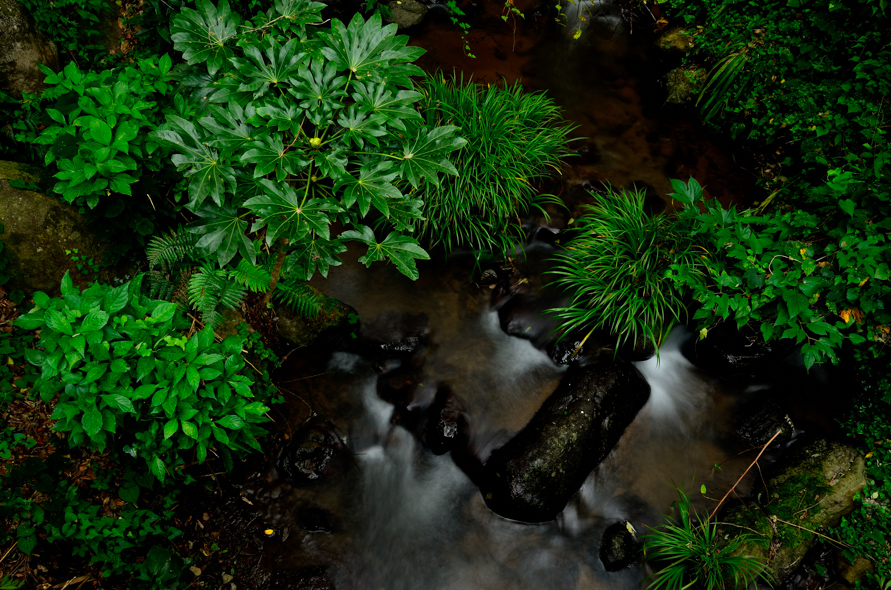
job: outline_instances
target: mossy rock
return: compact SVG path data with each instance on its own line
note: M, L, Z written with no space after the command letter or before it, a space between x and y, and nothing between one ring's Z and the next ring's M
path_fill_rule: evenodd
M11 162L0 162L0 215L4 228L0 238L5 245L4 253L10 260L8 271L12 277L6 286L7 290L19 289L28 294L39 291L58 296L61 279L67 271L78 288L85 288L95 277L110 283L118 273L107 269L93 270L102 262L106 247L90 230L84 217L71 206L56 198L31 190L15 188L11 184L42 185L46 179L40 171L31 167ZM82 265L84 260L93 260L82 271L72 259L75 249Z
M732 507L724 516L719 531L719 538L729 535L749 534L751 539L734 552L738 555L750 555L765 560L778 582L789 575L816 542L823 529L833 526L853 508L853 495L866 485L865 463L862 457L853 447L821 439L814 439L800 444L768 472L767 486L752 501Z
M0 90L9 94L16 98L21 98L23 91L38 95L45 87L44 81L45 75L39 69L40 64L45 65L56 71L59 69L58 52L56 45L36 28L33 18L18 0L0 0Z
M678 67L669 71L666 75L666 87L667 93L666 102L673 104L686 104L694 101L697 96L702 83L705 80L706 74L705 70L701 68Z
M280 337L298 348L321 348L334 349L344 342L354 337L358 327L358 313L354 308L338 300L325 296L319 292L318 295L323 298L321 309L318 314L311 316L305 316L295 312L283 305L276 306L276 328Z

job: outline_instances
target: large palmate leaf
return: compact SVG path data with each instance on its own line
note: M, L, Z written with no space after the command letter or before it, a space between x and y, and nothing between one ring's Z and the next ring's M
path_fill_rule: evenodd
M239 92L252 92L254 100L266 94L271 84L275 85L285 82L296 74L299 66L305 54L299 53L300 43L298 39L292 38L282 46L278 41L275 35L266 36L264 46L245 46L244 53L248 59L234 58L230 60L242 78L242 82L238 88Z
M295 174L309 164L310 160L303 158L301 151L294 146L287 147L283 144L281 135L275 134L265 137L256 143L255 147L245 152L241 157L241 162L255 163L254 177L261 177L276 171L276 178L280 181L286 178L287 173Z
M309 120L317 126L327 125L331 120L335 111L343 108L343 98L347 95L343 88L347 80L345 76L338 76L338 68L333 64L321 59L313 59L309 66L301 66L292 82L294 86L288 90L300 100L300 107L307 110Z
M256 264L256 254L253 243L249 240L246 234L248 223L240 217L234 207L229 206L218 207L205 205L194 212L201 218L201 222L189 230L201 236L195 247L203 251L211 258L215 258L221 267L228 263L235 255L239 253L253 264Z
M428 260L430 255L412 238L395 232L390 233L383 242L378 242L371 228L364 226L358 226L360 230L349 230L340 235L342 239L357 240L369 246L366 254L358 259L368 267L373 262L381 260L389 260L394 263L399 271L413 280L417 279L419 275L415 262L416 259Z
M349 70L354 78L359 78L374 74L373 78L379 79L387 73L386 68L392 63L413 61L425 52L421 47L406 47L407 36L395 36L397 27L394 23L381 27L381 16L376 13L366 22L359 14L355 14L348 27L336 19L332 21L331 31L325 34L326 46L321 49L324 56L340 70Z
M383 125L387 119L385 115L379 114L373 114L361 111L357 105L351 105L346 112L342 112L338 118L337 123L343 127L344 139L349 140L361 149L365 147L365 141L379 147L380 143L377 138L388 134Z
M384 217L389 217L389 206L388 201L398 201L403 199L403 194L391 183L399 176L399 172L390 161L380 161L375 163L363 165L359 172L359 177L347 176L343 182L343 203L346 208L352 207L354 203L358 203L361 216L366 216L372 204Z
M255 115L254 107L250 105L243 109L236 102L230 102L227 109L216 105L210 105L208 110L209 115L200 119L201 125L213 134L212 144L226 150L236 150L247 146L253 143L258 130L247 124L246 120Z
M301 128L305 119L303 111L297 107L293 100L287 97L279 97L274 101L261 106L256 109L256 114L251 122L254 124L269 128L275 127L280 132L287 132L297 135Z
M403 90L394 94L385 83L367 82L363 81L353 84L354 91L352 97L361 109L385 117L386 124L404 132L406 121L416 120L421 121L423 117L411 106L423 97L419 92Z
M222 205L227 183L233 192L235 188L235 175L233 169L221 161L218 151L212 148L191 122L174 115L167 115L168 128L152 132L150 136L161 141L173 144L174 148L186 152L172 155L172 160L179 170L185 170L190 180L189 187L190 209L197 209L209 195L217 205Z
M210 75L215 74L234 53L225 44L237 35L237 28L241 21L237 14L232 13L227 0L221 0L216 8L209 0L198 0L197 10L183 7L178 15L174 16L171 25L171 39L176 50L181 52L190 65L206 62Z
M293 242L298 242L308 234L314 233L325 239L330 238L329 227L330 221L327 215L328 207L317 199L306 199L304 195L299 195L294 188L286 184L277 184L262 178L258 183L266 190L261 194L243 203L259 218L253 225L252 232L267 226L266 242L271 245L278 237L287 237Z
M430 129L422 127L408 137L403 146L403 152L399 166L403 175L417 189L423 177L438 187L439 183L438 172L457 175L457 171L447 157L452 151L459 149L468 142L464 139L457 136L458 128L454 126L443 126Z
M286 260L285 266L289 277L298 278L302 280L310 280L317 271L326 278L330 267L343 264L338 255L348 249L339 239L332 240L322 239L315 236L310 236L296 244Z
M308 24L322 22L321 11L326 5L322 3L309 0L275 0L274 7L274 12L270 11L274 18L279 18L288 23L290 31L297 34L300 39L306 39L305 26Z

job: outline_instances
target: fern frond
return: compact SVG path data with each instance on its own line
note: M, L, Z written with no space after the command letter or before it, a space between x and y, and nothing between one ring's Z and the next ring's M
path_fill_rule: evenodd
M226 272L215 268L214 262L206 261L199 270L193 274L189 281L188 291L190 305L199 310L203 317L215 311L220 296L226 283Z
M252 264L245 259L241 259L238 264L237 268L229 273L232 278L239 284L245 286L253 292L262 292L268 290L271 279L271 273L262 266Z
M273 295L279 301L289 306L292 310L305 316L310 317L317 315L321 309L324 298L321 294L306 283L283 281L278 283L275 291Z
M146 273L148 281L149 297L155 299L160 299L169 301L175 290L175 287L168 278L167 273L157 270L151 270Z
M216 311L211 311L208 313L202 313L202 319L207 327L208 325L212 330L216 328L222 324L225 320L224 316L220 313Z
M193 259L198 256L196 246L197 238L193 233L181 230L175 230L164 236L153 236L145 252L151 269L163 262L171 265L189 258Z
M244 286L237 283L230 279L227 279L219 296L219 304L229 309L236 309L240 304L246 294L247 290Z

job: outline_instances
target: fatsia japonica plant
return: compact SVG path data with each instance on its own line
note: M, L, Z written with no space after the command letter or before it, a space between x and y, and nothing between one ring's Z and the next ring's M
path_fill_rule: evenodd
M407 36L395 36L396 25L383 26L378 14L366 21L358 15L347 25L335 20L323 29L318 11L323 5L309 0L277 0L269 11L244 23L223 0L216 5L204 0L195 9L185 8L171 23L172 40L190 66L180 79L185 91L175 98L176 111L153 136L172 147L174 164L189 177L189 209L201 219L189 229L199 235L196 247L223 267L235 259L257 265L256 236L274 260L266 302L281 278L306 280L339 264L348 240L364 243L368 250L359 260L367 265L377 260L392 261L405 276L418 277L415 260L429 257L409 233L423 213L418 187L424 182L440 183L440 175L457 173L447 155L465 144L454 126L428 127L413 106L422 96L412 89L411 76L423 74L412 62L425 50L406 46Z

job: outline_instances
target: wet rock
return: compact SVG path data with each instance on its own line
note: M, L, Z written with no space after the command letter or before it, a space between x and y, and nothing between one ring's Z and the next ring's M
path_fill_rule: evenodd
M495 270L491 269L487 269L482 272L478 281L477 281L479 285L484 286L490 286L496 284L500 280L498 274Z
M356 345L358 352L372 356L384 357L393 356L409 356L417 354L427 342L429 337L429 317L425 314L409 314L389 313L363 322L361 328L358 341Z
M701 68L679 67L671 70L667 73L665 78L667 95L666 102L672 104L686 104L692 102L695 97L698 96L698 90L705 78L706 74L705 70Z
M857 450L847 445L822 439L798 440L786 455L764 472L767 480L766 488L753 490L754 500L730 508L722 519L732 526L719 527L718 536L737 534L740 526L755 532L756 536L737 550L736 554L747 554L766 560L769 568L779 581L787 577L817 541L817 536L810 532L836 525L842 517L853 509L853 496L866 485L865 461Z
M656 41L656 45L660 50L675 52L686 53L692 50L695 46L695 40L693 35L687 33L685 29L680 27L675 27L664 32Z
M291 570L284 570L276 572L270 585L270 590L335 590L335 585L331 580L328 572L328 568L324 566L307 566Z
M23 91L34 94L40 94L45 87L43 80L47 77L39 68L39 63L57 71L59 70L58 51L53 42L37 30L33 18L21 3L16 0L0 0L0 91L5 92L18 99L22 97Z
M35 191L12 188L10 181L19 181L29 184L38 184L44 180L40 170L10 162L0 162L0 215L4 228L0 238L5 244L4 253L10 260L8 271L12 277L6 286L7 290L20 289L29 294L35 291L43 291L51 295L58 295L60 282L67 270L77 287L85 288L94 277L82 275L71 258L71 253L77 248L79 256L101 262L107 248L89 228L86 219L71 206L53 197ZM124 271L103 269L99 277L108 283Z
M733 380L764 375L777 368L780 364L795 348L796 344L790 339L766 342L754 328L748 326L738 329L729 324L722 324L708 332L707 338L692 340L683 347L682 351L685 357L702 370L724 379Z
M783 444L791 440L794 433L794 425L790 417L777 402L769 399L757 399L740 405L736 414L741 416L735 429L735 434L741 438L751 447L759 447L765 445L778 430L780 433L774 441L774 445Z
M303 529L309 532L331 533L335 531L334 516L321 508L312 506L300 510L297 516L297 522Z
M548 357L557 365L566 365L573 361L577 361L585 355L586 348L583 344L583 337L563 337L548 348Z
M428 9L424 4L416 0L393 0L387 5L390 10L390 21L397 24L398 29L403 29L418 25L423 21Z
M554 302L536 293L525 293L514 296L503 304L498 310L499 320L502 330L509 335L531 341L536 348L543 349L552 345L557 339L556 330L558 326L557 320L553 316L546 313L548 309L554 307Z
M590 473L611 451L649 396L649 385L631 364L623 361L612 361L602 357L588 366L571 366L559 385L525 427L506 444L492 453L485 466L480 488L483 498L490 509L507 518L530 523L549 521L559 514Z
M282 480L293 485L304 485L317 481L322 477L334 458L342 449L341 443L320 420L313 419L296 432L291 441L282 449L276 461L276 467Z
M439 455L445 454L467 440L467 421L464 407L460 401L449 388L443 387L438 391L429 411L429 415L426 428L423 437L423 441L434 454Z
M351 340L358 327L358 314L354 308L342 302L319 293L322 303L319 313L313 316L306 316L294 311L287 306L280 304L276 306L276 330L279 336L297 348L306 348L334 350L342 347Z
M609 525L602 536L599 553L600 558L607 572L615 572L630 566L637 561L639 554L639 543L632 532L628 530L626 521L622 521Z

